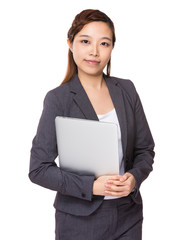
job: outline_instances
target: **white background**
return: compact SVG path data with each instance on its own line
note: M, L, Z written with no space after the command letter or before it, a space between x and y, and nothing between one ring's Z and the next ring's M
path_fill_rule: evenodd
M65 74L67 59L67 47L66 40L67 32L75 15L84 9L90 8L99 9L109 15L115 24L116 29L117 41L112 57L112 76L132 79L140 95L156 145L156 153L154 171L141 187L144 204L143 240L166 240L179 239L188 240L192 239L191 227L192 203L191 185L192 171L191 122L192 124L191 108L192 54L192 9L190 0L160 0L135 0L103 1L77 0L73 1L49 0L13 1L5 0L0 2L0 79L1 83L0 98L1 120L0 128L1 144L1 161L0 182L1 186L0 209L1 226L0 239L54 240L54 211L53 204L55 193L31 183L28 178L29 161L31 142L35 134L42 108L43 99L47 91L59 85Z

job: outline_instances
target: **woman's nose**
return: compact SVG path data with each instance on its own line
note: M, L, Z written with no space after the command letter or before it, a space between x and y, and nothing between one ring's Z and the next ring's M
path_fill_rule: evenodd
M97 44L92 44L90 51L90 55L95 56L99 56L99 52Z

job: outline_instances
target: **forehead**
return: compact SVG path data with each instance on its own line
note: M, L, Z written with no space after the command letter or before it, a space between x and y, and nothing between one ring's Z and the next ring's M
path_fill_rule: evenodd
M83 28L76 36L79 37L82 35L88 35L90 37L95 38L99 38L108 37L112 39L112 32L110 28L107 23L103 22L93 22L86 24Z

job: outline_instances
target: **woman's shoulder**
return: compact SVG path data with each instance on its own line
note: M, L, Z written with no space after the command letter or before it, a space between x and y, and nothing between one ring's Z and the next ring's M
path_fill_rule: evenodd
M67 96L69 92L69 85L70 84L67 83L63 84L52 89L47 92L46 97L53 98L60 98L67 97Z
M133 81L127 78L122 78L114 76L109 77L113 80L113 81L126 86L127 87L133 87L134 85L134 83L132 82Z
M63 84L58 86L48 91L48 94L51 94L59 96L59 95L63 95L63 93L65 93L69 92L69 83L65 83Z
M111 82L113 82L113 84L117 87L121 89L122 93L127 100L128 101L130 102L132 106L134 106L136 101L137 101L138 97L138 94L135 87L133 82L129 79L122 78L116 77L112 77L114 76L110 77Z
M70 94L69 85L70 84L66 83L52 89L47 92L44 99L44 103L48 105L51 105L63 107L66 103L69 98L69 92Z
M136 89L134 83L133 84L132 80L123 78L115 77L116 76L111 76L110 79L123 90L130 94L131 92L132 94L136 92Z

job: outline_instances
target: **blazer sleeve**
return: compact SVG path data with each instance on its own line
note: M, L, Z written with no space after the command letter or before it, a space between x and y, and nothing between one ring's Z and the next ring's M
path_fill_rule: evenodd
M59 115L61 116L63 113L62 105L55 94L54 91L50 91L45 97L43 111L39 123L36 135L33 141L31 150L30 165L29 177L32 182L49 189L59 192L64 195L71 196L82 199L90 201L92 200L92 190L93 186L94 176L81 176L71 173L64 171L57 166L55 162L56 157L58 156L56 139L55 122L55 117Z
M154 148L155 144L146 118L140 98L133 84L132 85L132 93L134 96L134 108L133 106L134 111L135 133L134 132L135 138L133 146L133 164L132 169L129 170L130 173L133 174L136 180L136 190L134 194L137 195L139 189L142 182L148 177L149 173L153 170L152 166L154 162L154 155L155 157Z

